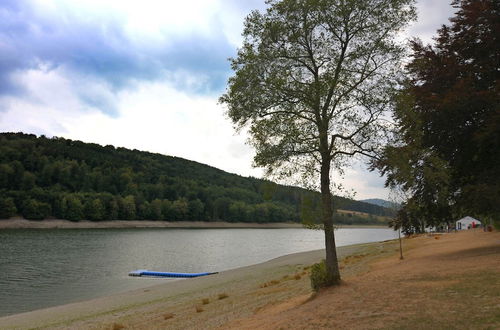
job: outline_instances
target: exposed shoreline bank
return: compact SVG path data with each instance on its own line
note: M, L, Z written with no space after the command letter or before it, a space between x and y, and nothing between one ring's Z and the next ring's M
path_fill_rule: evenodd
M462 320L468 328L497 328L499 319L495 314L495 304L498 291L499 252L499 232L489 233L476 230L455 233L418 236L404 241L405 259L399 260L398 245L396 240L345 246L337 249L344 281L342 285L321 292L312 299L309 279L310 265L324 258L324 249L286 255L266 262L222 272L212 276L175 281L86 301L42 309L0 318L0 329L48 328L53 329L99 329L122 328L145 329L181 329L203 327L209 329L221 329L338 328L348 323L353 328L385 327L391 326L407 328L425 320L425 325L457 325L456 314L441 312L443 304L453 310L464 310L471 304L479 306L476 312L471 311L470 319Z
M224 291L230 294L246 290L250 287L258 287L260 283L264 283L277 277L281 277L302 267L310 265L324 258L324 249L286 255L261 263L221 272L215 275L190 279L170 281L149 287L111 295L89 300L0 317L0 328L14 329L23 328L64 328L74 326L86 328L95 323L102 325L110 317L119 314L139 311L157 304L171 306L195 301L207 296L216 296ZM358 251L359 247L378 243L370 243L340 247L337 252L342 256L352 255Z
M218 221L216 222L190 221L161 221L139 220L124 220L102 221L92 221L84 220L76 222L58 219L51 219L38 221L19 218L13 218L11 219L4 219L0 220L0 229L94 229L117 228L208 228L267 228L303 228L302 223L234 223ZM372 225L343 225L338 228L388 228L384 226Z

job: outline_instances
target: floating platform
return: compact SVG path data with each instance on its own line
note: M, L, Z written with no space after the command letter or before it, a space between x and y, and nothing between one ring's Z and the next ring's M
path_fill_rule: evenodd
M129 273L129 276L134 276L139 277L143 276L152 277L157 277L178 278L192 278L216 274L219 272L215 272L193 273L183 273L167 272L163 272L144 270L137 270Z

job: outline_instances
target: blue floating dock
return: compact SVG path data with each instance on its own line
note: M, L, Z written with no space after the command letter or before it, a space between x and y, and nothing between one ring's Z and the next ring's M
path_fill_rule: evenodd
M178 278L191 278L210 275L217 274L217 272L192 273L183 273L167 272L163 272L144 270L137 270L129 273L129 276L135 276L139 277L143 276L152 277L157 277Z

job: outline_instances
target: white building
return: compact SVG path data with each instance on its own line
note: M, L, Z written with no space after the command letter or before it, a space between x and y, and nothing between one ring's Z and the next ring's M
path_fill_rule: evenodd
M456 229L458 230L462 230L467 229L474 228L481 225L481 222L478 220L469 216L467 216L457 221L456 222Z

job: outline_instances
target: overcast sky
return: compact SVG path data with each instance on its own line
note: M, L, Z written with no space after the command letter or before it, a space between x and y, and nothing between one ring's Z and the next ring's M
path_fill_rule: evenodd
M264 0L193 0L171 1L133 0L0 0L0 132L24 132L51 137L57 136L105 145L109 144L181 157L211 165L232 173L261 177L262 170L251 167L254 151L245 144L246 136L236 134L216 99L224 92L227 79L231 74L227 58L235 55L241 40L243 18L252 10L265 8ZM448 0L419 0L417 4L419 11L419 20L409 28L408 35L417 36L428 42L442 24L446 24L453 11ZM383 188L384 179L373 173L369 173L359 164L346 172L344 186L357 192L356 199L373 198L387 198L388 191Z

